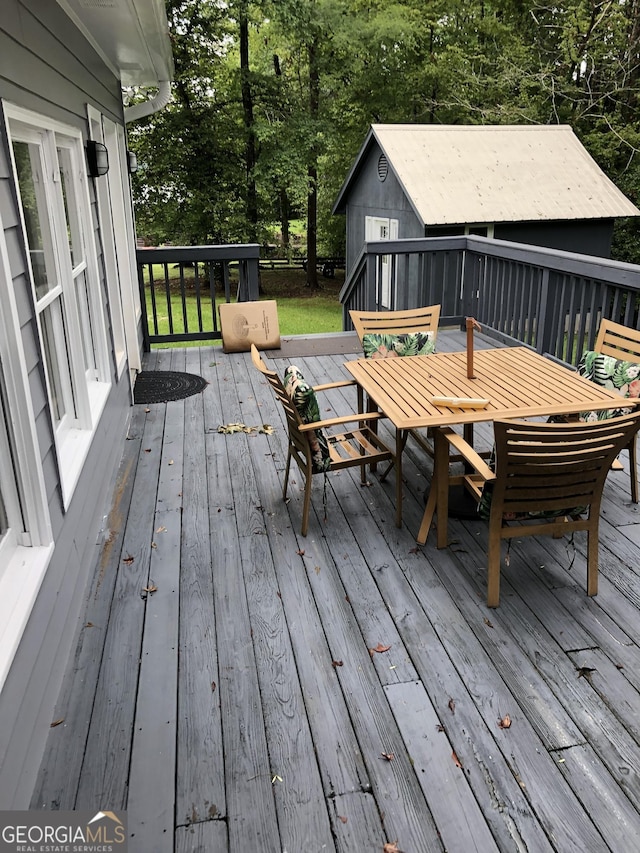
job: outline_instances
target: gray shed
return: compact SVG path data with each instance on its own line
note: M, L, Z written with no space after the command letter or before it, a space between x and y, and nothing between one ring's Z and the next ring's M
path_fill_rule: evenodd
M333 214L346 214L346 264L349 271L366 241L371 240L473 234L609 258L614 218L640 215L639 211L601 170L568 126L453 126L402 124L395 125L373 124L334 204Z

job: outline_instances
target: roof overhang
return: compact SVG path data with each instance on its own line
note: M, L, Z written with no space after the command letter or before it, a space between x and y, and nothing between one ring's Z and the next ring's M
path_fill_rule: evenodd
M158 86L161 81L171 81L175 73L164 0L56 0L124 86Z

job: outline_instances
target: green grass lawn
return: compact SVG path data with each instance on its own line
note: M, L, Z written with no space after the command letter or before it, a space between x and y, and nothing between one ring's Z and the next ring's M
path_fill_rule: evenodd
M342 307L337 296L344 280L336 273L336 279L319 278L321 290L312 292L306 285L306 276L303 270L262 270L261 283L264 293L260 299L275 299L277 303L280 334L284 336L315 333L342 331ZM158 318L158 334L169 333L169 313L164 289L156 288L155 292ZM171 309L174 332L182 332L184 328L180 294L176 287L171 287ZM195 294L188 294L186 301L187 322L189 331L198 331L199 324ZM212 328L212 305L208 294L202 298L202 324L205 328ZM155 346L200 346L202 341L154 345ZM150 294L147 286L146 297L150 306ZM150 314L150 334L156 334L151 325ZM216 295L219 302L222 296Z

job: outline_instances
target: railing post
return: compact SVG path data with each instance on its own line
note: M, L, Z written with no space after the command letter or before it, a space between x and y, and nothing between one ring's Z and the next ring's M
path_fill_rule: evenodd
M464 251L464 257L462 267L462 276L460 302L462 310L461 330L466 330L465 317L476 317L479 299L478 294L480 285L479 282L479 270L481 267L481 257L467 248Z
M372 311L377 309L377 279L378 255L367 255L366 260L366 267L365 276L366 280L365 295L366 303L365 310Z
M144 352L150 352L150 345L148 321L147 308L147 303L144 282L144 264L139 259L137 262L138 282L142 309L141 315L143 339L142 344Z
M552 351L551 345L552 333L551 324L547 318L551 316L548 311L549 299L549 269L543 269L539 294L539 303L537 307L538 325L535 337L535 350L541 354Z

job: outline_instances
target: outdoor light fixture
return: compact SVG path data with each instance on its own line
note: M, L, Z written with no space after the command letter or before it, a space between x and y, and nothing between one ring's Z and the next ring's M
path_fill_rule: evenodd
M86 152L89 175L94 178L101 176L107 173L109 169L109 161L107 148L104 144L93 140L88 140L86 144Z
M129 174L134 174L137 170L138 166L137 157L135 153L131 150L127 150L127 156L128 170Z

